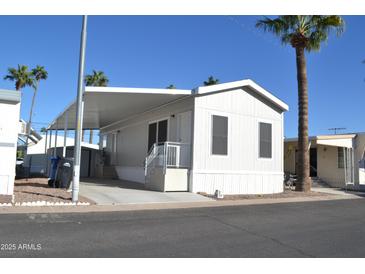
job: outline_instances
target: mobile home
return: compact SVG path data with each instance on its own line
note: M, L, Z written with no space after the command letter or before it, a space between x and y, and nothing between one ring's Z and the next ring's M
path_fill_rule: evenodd
M10 90L0 90L0 203L5 202L11 202L13 194L16 164L16 155L19 125L18 121L19 121L20 110L21 92Z
M310 153L310 173L311 177L318 179L333 187L342 187L340 188L351 187L357 189L362 189L365 185L365 133L354 133L352 134L322 135L310 137L310 145L309 149ZM284 148L285 172L295 174L297 167L297 138L286 139Z
M253 194L276 193L283 191L283 172L284 168L283 157L283 130L284 112L288 110L287 105L250 79L215 85L199 87L192 90L102 87L86 87L84 94L84 129L100 129L100 148L103 152L103 160L95 167L100 177L114 175L119 179L145 184L146 188L162 191L183 191L213 193L218 190L226 194ZM70 120L66 117L75 117L75 104L71 104L64 112L59 115L49 127L48 130L63 129L63 124L72 129L75 124L74 119Z

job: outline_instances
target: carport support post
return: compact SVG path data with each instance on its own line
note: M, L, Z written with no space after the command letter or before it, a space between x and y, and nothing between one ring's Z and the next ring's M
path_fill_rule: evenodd
M57 144L58 128L58 122L56 122L55 138L54 148L53 152L53 156L56 157L57 155Z
M64 139L63 152L64 153L62 154L64 159L66 156L66 149L67 133L68 117L68 112L66 112L65 120L64 131Z
M72 202L78 202L79 191L80 169L81 147L81 132L83 127L82 122L83 124L83 91L84 69L86 41L87 15L83 15L83 19L81 36L80 53L79 65L78 86L77 96L76 113L76 124L74 154L74 168L73 173L72 196Z
M45 153L47 156L47 149L48 135L48 130L46 130L45 141Z
M46 164L45 168L45 172L47 175L48 163L48 157L47 150L48 134L48 129L46 130L45 141L45 160Z

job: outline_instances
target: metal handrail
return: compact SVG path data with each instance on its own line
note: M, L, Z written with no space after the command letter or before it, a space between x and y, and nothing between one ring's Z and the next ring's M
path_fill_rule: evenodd
M162 167L165 174L166 168L171 167L175 168L188 167L190 163L190 149L185 150L180 148L185 147L191 145L187 143L171 142L164 142L162 143L154 143L149 152L145 160L145 176L147 176L149 167L153 165L155 167Z

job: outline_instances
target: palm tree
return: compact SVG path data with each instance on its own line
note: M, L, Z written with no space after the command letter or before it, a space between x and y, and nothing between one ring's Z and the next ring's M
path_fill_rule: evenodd
M103 71L99 71L93 70L93 73L85 76L85 85L88 86L92 86L105 87L108 85L109 81L109 80ZM89 143L92 143L93 141L93 129L90 129ZM83 129L82 134L82 141L84 141L84 136L85 132Z
M33 111L35 100L37 93L39 85L39 82L42 80L46 80L48 77L48 73L45 69L44 66L37 65L36 68L32 69L31 72L32 82L32 86L34 90L30 111L28 123L27 128L27 136L26 149L27 151L28 141L28 136L30 135L32 120Z
M31 74L29 71L27 66L18 64L18 68L8 68L8 73L4 78L4 80L8 80L16 82L15 83L15 89L18 91L27 86L31 86L33 84L33 80Z
M88 86L106 87L108 85L109 81L109 80L103 71L99 71L93 70L93 73L85 76L85 85Z
M208 80L206 81L204 81L204 86L206 86L215 85L219 83L219 79L215 79L213 76L209 76Z
M167 89L176 89L176 87L172 84L170 84L170 85L165 88Z
M308 93L307 74L305 52L319 51L322 42L327 41L330 33L334 31L339 35L343 32L344 26L344 20L339 16L332 15L328 16L308 16L299 15L295 16L280 16L274 19L266 17L256 22L256 27L263 29L264 31L271 32L280 38L283 44L289 44L295 49L296 57L297 76L298 88L298 175L298 181L296 184L296 191L310 191L311 187L309 157L308 126Z

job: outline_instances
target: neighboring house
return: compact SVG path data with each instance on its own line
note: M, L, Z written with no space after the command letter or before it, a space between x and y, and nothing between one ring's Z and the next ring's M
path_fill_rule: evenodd
M350 187L353 186L357 189L362 188L365 183L365 133L356 133L352 134L324 135L310 137L310 155L311 177L317 177L329 185L335 187L346 187L346 182ZM297 141L296 137L291 139L285 139L284 153L285 171L294 174L296 173L297 163L296 157L297 153Z
M22 141L25 144L27 137L27 124L29 124L22 119L20 119L19 124L19 133L18 131L19 137ZM42 139L41 135L32 128L31 127L30 134L28 140L29 147L30 146L36 144Z
M283 129L284 112L288 110L287 105L251 80L239 81L197 88L192 90L97 87L86 87L84 94L84 129L100 129L100 147L104 153L103 163L95 167L99 176L106 177L105 171L110 176L112 168L119 179L141 183L145 183L147 188L162 191L180 191L203 192L212 194L219 190L226 194L254 194L277 193L283 191ZM55 119L48 129L62 129L65 124L72 130L75 126L75 102Z
M51 140L47 137L47 145L45 135L41 135L41 138L36 144L34 143L29 144L28 152L24 160L24 167L29 168L30 172L32 176L38 175L47 176L49 171L50 159L54 155L53 153L56 139L53 135ZM81 177L87 177L94 176L93 170L90 166L95 166L95 162L97 158L96 154L97 154L99 149L99 145L91 144L82 142L82 157L83 163L81 167ZM58 136L56 147L57 145L56 155L61 157L63 156L64 144L65 146L65 157L73 157L74 138L70 137L66 137L66 143L64 143L64 136ZM47 156L46 153L46 148L47 150Z
M11 202L13 193L15 175L17 142L18 138L18 124L20 112L21 92L10 90L0 90L0 203L5 202Z
M27 137L27 122L26 122L22 119L20 119L19 124L18 139L17 152L18 162L21 163L23 162L24 154L25 156ZM30 134L28 140L28 147L29 147L36 144L40 141L42 137L32 128L31 127Z

